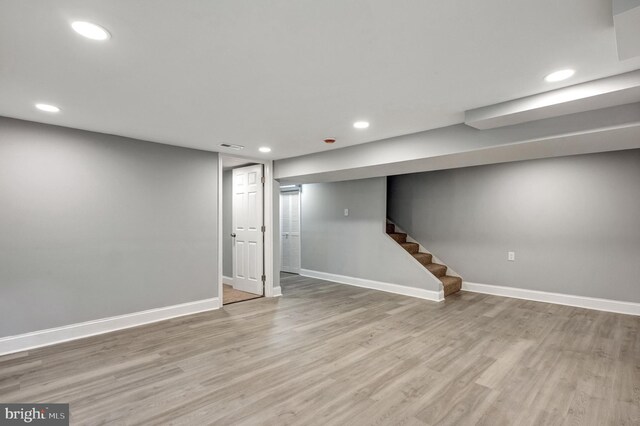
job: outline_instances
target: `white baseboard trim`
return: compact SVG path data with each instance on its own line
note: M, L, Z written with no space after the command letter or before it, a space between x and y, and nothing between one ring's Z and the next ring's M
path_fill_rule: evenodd
M473 292L541 302L557 304L590 309L618 313L632 315L640 315L640 303L629 302L564 294L525 289L483 284L468 282L464 281L462 285L462 290Z
M216 309L220 308L220 298L212 298L170 306L158 308L117 316L95 320L27 333L19 335L0 338L0 355L4 355L83 338L169 319L182 316Z
M224 276L223 277L223 282L226 284L233 285L234 280L233 279L232 277Z
M278 287L274 287L273 290L272 297L278 297L282 296L282 293L281 288L279 285Z
M395 284L382 282L359 278L340 275L305 269L301 269L300 275L345 284L397 294L439 302L444 300L444 292L411 287Z

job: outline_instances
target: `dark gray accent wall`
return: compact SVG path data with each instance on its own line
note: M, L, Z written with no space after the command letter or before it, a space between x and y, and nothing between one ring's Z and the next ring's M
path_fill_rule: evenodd
M217 297L217 153L175 147L120 137L5 118L0 119L0 337L193 301Z
M330 183L308 184L302 186L301 215L301 262L304 269L437 291L441 290L439 283L431 278L424 268L412 259L409 254L384 233L386 218L386 182L385 178L368 179ZM344 208L349 209L349 216L344 216Z
M623 151L535 160L388 177L388 216L470 282L635 302L640 302L640 150ZM514 251L516 256L514 263L507 260L507 251Z

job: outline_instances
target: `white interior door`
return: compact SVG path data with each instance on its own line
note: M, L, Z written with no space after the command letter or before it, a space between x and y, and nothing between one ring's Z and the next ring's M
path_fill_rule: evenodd
M300 191L289 191L287 192L281 192L280 199L280 216L281 220L280 224L281 234L281 265L282 271L293 273L300 273L301 262L300 258L301 254L300 227Z
M262 181L263 171L263 165L254 165L233 170L232 185L233 189L232 212L233 270L233 285L236 289L257 294L263 295L263 284L262 277L264 269L263 242L263 185Z

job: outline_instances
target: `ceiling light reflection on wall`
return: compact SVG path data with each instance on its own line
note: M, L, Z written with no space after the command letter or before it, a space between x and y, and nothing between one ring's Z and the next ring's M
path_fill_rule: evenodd
M549 74L545 77L545 81L550 82L556 82L560 81L565 80L571 77L576 73L573 69L564 69L562 70L556 71Z

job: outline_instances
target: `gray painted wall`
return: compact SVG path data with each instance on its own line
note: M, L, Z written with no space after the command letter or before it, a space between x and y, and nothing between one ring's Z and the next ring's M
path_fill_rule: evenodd
M233 273L232 269L233 261L232 263L233 257L232 248L233 240L230 235L233 231L232 226L232 182L233 174L232 170L223 171L223 204L222 208L223 210L223 234L221 237L223 240L223 275L227 277L232 277Z
M617 15L640 6L640 0L613 0L613 15Z
M217 297L217 153L175 147L119 137L10 119L0 117L0 337L209 298Z
M528 161L388 177L388 209L390 218L470 282L636 302L640 301L640 150L623 151ZM516 251L516 262L507 261L507 251Z
M301 216L302 268L317 271L402 285L437 291L441 290L428 275L423 267L418 264L399 246L384 234L386 205L386 182L384 177L370 179L340 182L302 185ZM344 216L344 208L349 208L349 216Z

